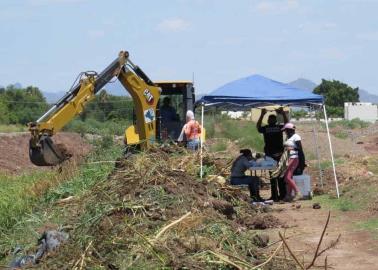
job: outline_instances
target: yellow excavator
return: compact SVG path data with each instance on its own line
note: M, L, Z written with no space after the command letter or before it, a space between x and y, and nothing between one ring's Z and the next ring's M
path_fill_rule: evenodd
M135 145L142 150L146 149L157 140L164 140L177 138L184 123L186 110L193 110L195 96L193 83L188 81L163 82L153 83L139 67L131 62L128 51L121 51L115 60L99 74L95 72L82 72L80 81L53 106L35 122L29 124L29 130L31 134L29 145L29 156L32 163L38 166L55 166L70 157L62 147L55 145L51 137L58 132L77 115L83 111L86 105L104 86L116 77L132 97L134 105L134 124L126 129L124 141L128 145ZM168 100L176 115L172 119L164 120L160 117L159 108L164 106L159 102L161 97L164 97L164 101Z

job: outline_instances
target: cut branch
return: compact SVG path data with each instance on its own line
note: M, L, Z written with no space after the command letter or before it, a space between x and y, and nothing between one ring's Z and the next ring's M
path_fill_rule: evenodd
M312 261L306 268L306 269L310 269L314 264L316 260L320 255L318 252L322 242L323 238L328 226L330 218L330 212L329 210L327 220L324 227L320 238L318 244Z
M294 260L302 270L305 270L304 266L300 263L298 259L292 251L288 244L287 243L285 239L282 235L280 231L279 234L279 235L281 239L285 245L288 250L290 254Z

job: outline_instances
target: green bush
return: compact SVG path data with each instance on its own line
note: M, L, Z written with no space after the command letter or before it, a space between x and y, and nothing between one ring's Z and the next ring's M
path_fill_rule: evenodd
M0 88L0 124L20 124L25 125L30 122L34 121L42 115L47 109L48 105L40 90L37 87L29 86L25 88L18 88L15 86L11 85L5 88Z
M109 135L104 135L101 139L100 143L100 147L104 149L108 149L112 146L113 146L114 143L113 136Z
M292 111L292 113L291 114L292 118L299 120L301 118L303 118L307 116L307 112L304 110L303 109L296 111Z
M126 128L131 125L131 121L127 120L109 120L105 122L101 122L95 119L91 118L84 121L79 118L77 118L70 122L63 130L68 131L76 132L81 134L90 133L88 134L111 135L115 135L122 136Z

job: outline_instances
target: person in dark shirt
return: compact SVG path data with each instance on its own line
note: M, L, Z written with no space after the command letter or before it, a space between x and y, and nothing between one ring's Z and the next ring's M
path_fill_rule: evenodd
M171 105L171 101L169 97L165 97L163 100L163 105L161 106L160 111L161 121L164 122L177 121L177 114L175 109Z
M240 150L241 155L233 162L231 169L231 176L230 181L231 185L249 185L250 196L253 202L265 202L260 196L259 189L260 183L260 179L256 176L249 176L245 175L245 171L251 167L250 161L253 159L251 151L247 149Z
M259 119L257 125L258 132L263 134L265 144L264 149L265 155L271 157L278 162L279 161L284 150L283 141L283 133L282 129L284 124L277 124L277 119L276 115L269 115L268 120L268 125L262 127L262 122L263 118L268 111L264 108L263 108ZM286 196L286 187L283 178L270 178L271 186L271 199L275 201L282 199ZM282 114L284 121L285 125L288 121L287 116L282 107L276 110L276 114ZM278 185L279 192L278 193L277 186Z

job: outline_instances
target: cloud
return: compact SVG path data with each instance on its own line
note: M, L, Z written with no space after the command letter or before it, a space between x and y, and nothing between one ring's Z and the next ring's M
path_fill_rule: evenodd
M163 32L167 33L172 32L181 32L186 30L190 27L190 23L187 21L183 19L179 18L172 18L170 19L166 19L160 22L157 26L157 30Z
M368 32L360 33L356 35L357 39L365 41L378 41L378 31L373 31L375 32Z
M299 3L298 0L288 0L282 1L264 0L266 1L261 1L257 3L254 7L254 9L261 13L285 13L289 11L297 9L299 7Z
M87 35L92 39L99 39L105 36L105 31L101 30L92 30L88 31Z

